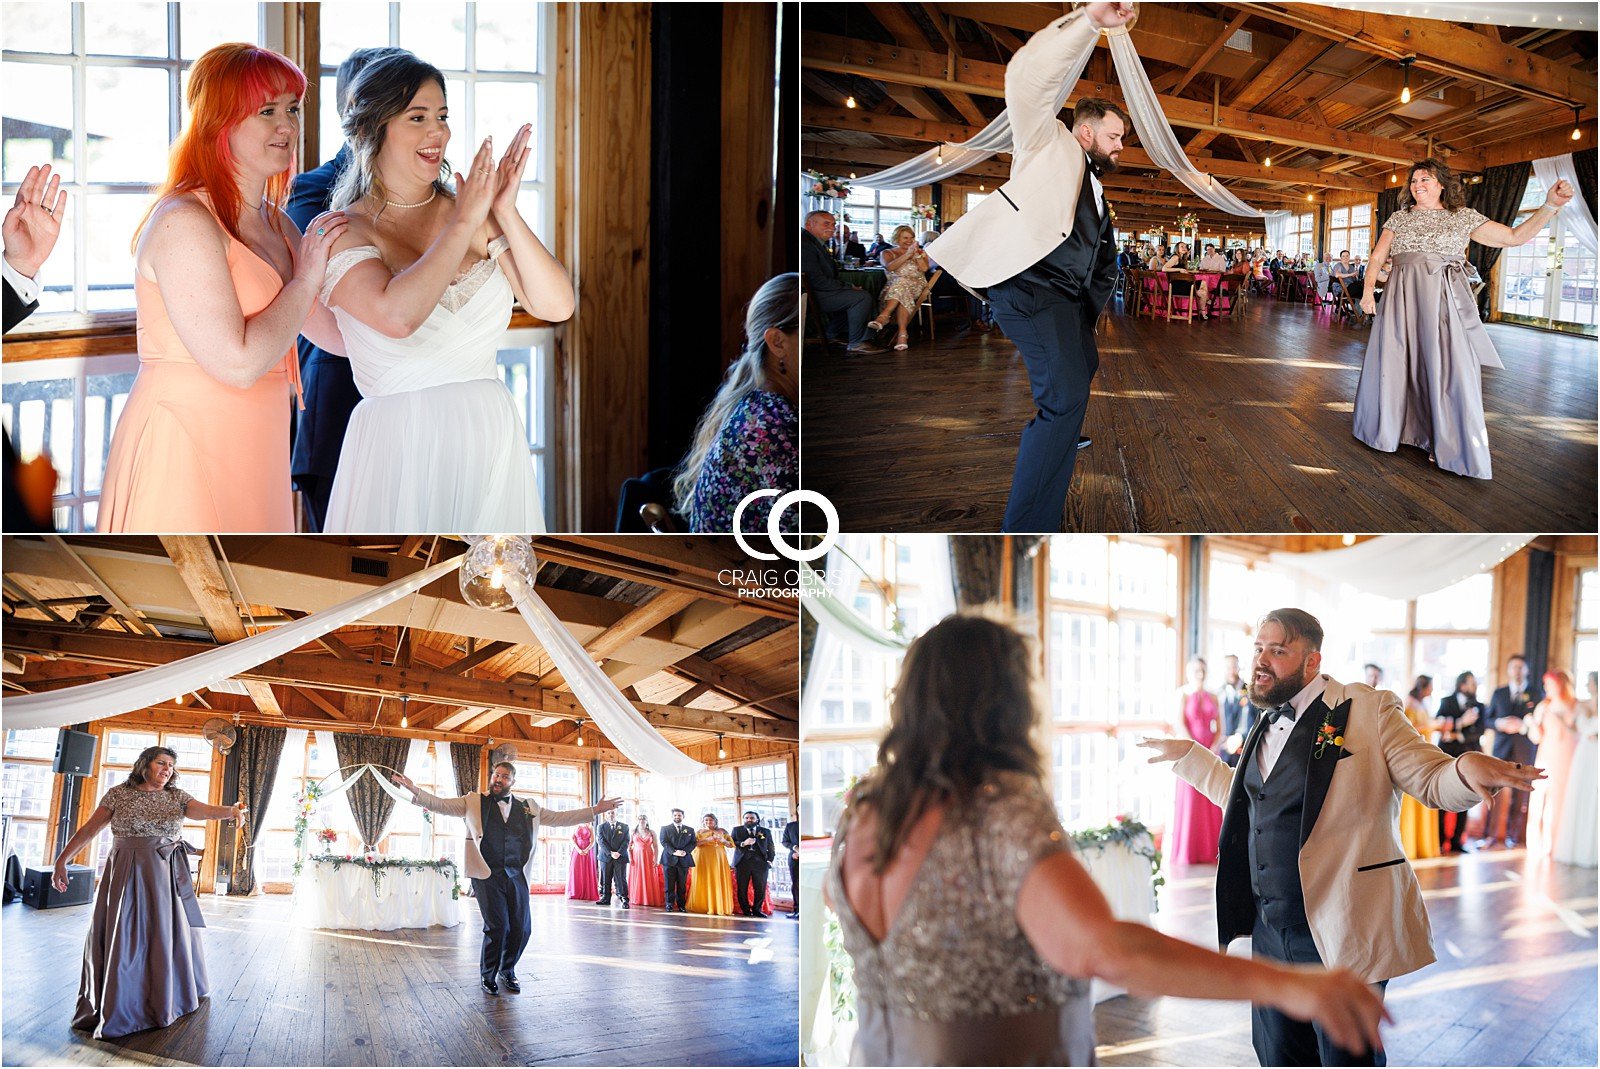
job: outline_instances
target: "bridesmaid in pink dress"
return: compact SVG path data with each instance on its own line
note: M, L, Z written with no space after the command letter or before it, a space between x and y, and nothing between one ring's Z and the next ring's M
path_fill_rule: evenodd
M656 837L646 817L641 814L632 835L629 853L628 880L629 899L633 904L662 907L665 903L663 871L658 858L660 849Z
M589 824L581 824L576 827L572 836L573 847L566 893L569 899L595 902L599 901L598 876L596 862L593 852L594 832Z
M281 208L293 176L305 77L287 58L247 44L224 44L197 59L187 86L191 117L173 151L168 175L135 238L135 295L140 371L112 437L96 526L101 532L288 532L294 529L289 463L289 419L300 386L294 341L301 332L332 352L344 351L336 324L317 300L330 249L346 228L343 213L326 213L313 221L304 239Z
M1189 785L1180 781L1176 787L1174 819L1165 850L1167 859L1188 864L1217 862L1222 814L1220 808ZM1186 665L1189 682L1182 692L1181 720L1177 734L1185 734L1208 749L1214 748L1218 736L1219 708L1215 696L1205 689L1206 665L1202 659L1194 658Z

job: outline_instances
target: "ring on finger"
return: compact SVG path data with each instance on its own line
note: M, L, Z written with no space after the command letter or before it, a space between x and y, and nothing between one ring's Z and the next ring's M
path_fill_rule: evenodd
M326 229L323 227L319 227L317 230L317 235L322 236L326 234Z

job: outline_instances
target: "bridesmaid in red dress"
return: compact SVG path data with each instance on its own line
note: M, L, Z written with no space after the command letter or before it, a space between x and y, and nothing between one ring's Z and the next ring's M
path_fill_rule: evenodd
M586 823L576 827L572 836L573 845L567 887L567 898L575 900L597 902L599 897L597 866L593 850L595 838L593 828Z
M640 814L631 838L630 861L628 868L628 891L630 900L634 905L660 907L665 905L664 876L658 857L661 848L646 816Z
M1170 860L1188 864L1217 862L1222 814L1220 808L1186 783L1179 782L1176 787L1174 819L1165 852ZM1187 665L1188 684L1181 693L1182 700L1179 723L1175 734L1186 735L1208 749L1214 748L1218 736L1219 708L1215 696L1205 689L1206 667L1204 660L1195 657Z

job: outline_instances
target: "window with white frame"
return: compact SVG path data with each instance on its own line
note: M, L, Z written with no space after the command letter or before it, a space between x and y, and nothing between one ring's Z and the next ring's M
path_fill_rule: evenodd
M0 811L6 818L7 849L15 854L22 865L29 867L46 867L51 859L46 856L52 817L50 806L56 781L52 768L59 732L55 729L11 730L4 735L3 775L0 779Z
M1295 215L1288 228L1285 252L1291 255L1307 253L1314 254L1316 238L1316 212L1307 212Z
M1174 540L1087 536L1052 536L1043 555L1048 571L1045 667L1050 696L1052 785L1059 814L1066 825L1100 825L1123 813L1134 814L1153 827L1164 827L1171 807L1172 777L1155 775L1131 748L1143 734L1163 731L1172 717L1172 695L1177 684L1178 556Z
M1503 251L1498 272L1499 284L1498 308L1502 313L1543 326L1560 325L1593 335L1595 325L1600 322L1600 287L1597 283L1597 259L1586 249L1566 221L1567 212L1559 213L1527 243ZM1544 204L1547 190L1536 175L1529 175L1528 184L1512 225L1520 225Z
M855 187L844 206L843 223L859 235L864 245L869 245L876 235L881 233L887 241L891 241L894 228L901 225L910 225L919 235L929 227L929 222L912 216L915 189L887 189L883 190Z
M1364 258L1369 255L1371 246L1371 231L1373 206L1370 202L1330 209L1327 250L1336 260L1341 251L1348 250L1352 258Z
M1571 664L1576 692L1595 702L1600 696L1590 690L1588 681L1590 673L1600 671L1600 571L1593 567L1580 570L1577 580L1577 593L1574 617L1574 632Z
M513 762L517 772L515 794L533 799L542 807L559 811L586 807L588 792L587 768L580 762L519 758ZM574 826L557 827L541 825L530 884L535 891L564 891L568 879Z
M744 810L757 812L761 825L768 829L774 848L774 861L769 874L769 888L774 896L788 898L792 892L786 854L781 845L782 833L790 815L788 763L781 760L739 765L737 772L740 799L735 823L742 823Z

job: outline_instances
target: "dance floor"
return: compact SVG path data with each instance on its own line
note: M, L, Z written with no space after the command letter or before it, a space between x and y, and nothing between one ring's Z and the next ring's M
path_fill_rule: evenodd
M1495 323L1487 328L1507 368L1483 374L1494 479L1483 482L1436 469L1419 448L1379 454L1351 437L1353 402L1369 329L1344 326L1313 307L1255 298L1238 319L1171 323L1110 312L1099 323L1100 364L1084 428L1094 445L1080 454L1065 518L1066 530L1117 532L1593 532L1596 528L1596 340ZM909 351L848 358L836 347L808 346L803 388L803 485L832 499L847 531L993 532L1000 527L1022 425L1033 415L1026 372L1017 350L1001 335L955 329L960 317L946 316L934 344L917 334Z
M1415 862L1433 929L1437 963L1390 983L1385 1001L1395 1020L1384 1032L1390 1065L1597 1065L1597 871L1556 865L1518 848ZM1095 1009L1099 1060L1106 1065L1255 1066L1248 1004L1124 997L1104 1002ZM1180 866L1164 888L1156 925L1169 934L1215 945L1214 866ZM1235 942L1231 953L1248 953L1248 939Z
M488 996L477 985L481 927L475 902L464 898L459 927L390 932L310 931L288 926L288 896L201 899L209 926L204 936L212 990L200 1009L166 1029L100 1042L70 1028L89 906L36 911L17 903L0 910L5 957L3 973L3 1059L5 1065L289 1065L293 1066L520 1065L794 1065L797 1059L798 923L784 919L712 918L645 908L622 912L543 894L533 896L533 937L518 969L523 993Z

